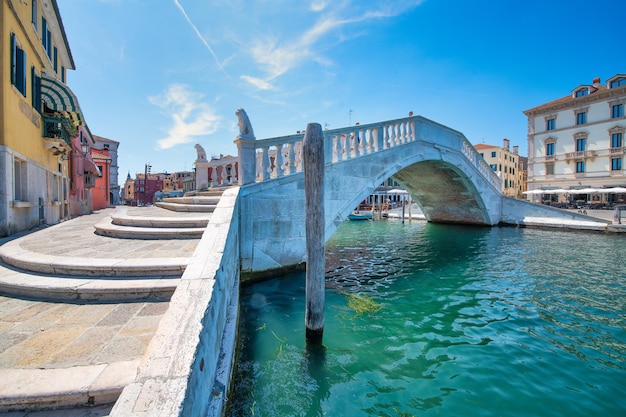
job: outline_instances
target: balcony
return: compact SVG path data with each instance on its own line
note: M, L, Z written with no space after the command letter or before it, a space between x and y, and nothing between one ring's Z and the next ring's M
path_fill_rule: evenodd
M52 150L54 156L63 155L68 155L72 148L71 143L71 135L73 131L72 127L67 119L53 116L43 115L43 129L42 136L44 140L46 149Z
M617 147L613 148L610 148L610 152L611 156L616 156L623 155L624 153L624 147Z

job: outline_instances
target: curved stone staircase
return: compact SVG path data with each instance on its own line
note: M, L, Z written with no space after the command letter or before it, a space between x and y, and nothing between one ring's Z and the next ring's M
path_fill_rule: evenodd
M0 246L0 293L36 298L63 301L75 300L88 301L126 302L140 300L169 300L175 289L199 241L224 190L212 190L190 197L170 198L154 207L122 207L104 210L96 214L79 217L8 242Z

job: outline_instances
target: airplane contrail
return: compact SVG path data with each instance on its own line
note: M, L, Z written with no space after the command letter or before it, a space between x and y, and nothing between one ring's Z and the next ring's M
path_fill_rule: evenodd
M185 18L191 27L192 27L196 34L209 51L214 58L217 64L220 69L225 75L229 77L211 46L202 35L198 29L193 23L178 0L173 0L175 4L182 13Z

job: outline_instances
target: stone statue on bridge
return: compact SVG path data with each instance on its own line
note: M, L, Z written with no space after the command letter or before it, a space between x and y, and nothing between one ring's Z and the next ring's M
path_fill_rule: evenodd
M254 133L248 116L243 108L238 108L235 113L238 119L239 134L237 138L251 140L255 140Z
M207 158L206 153L204 149L200 144L196 144L195 147L197 153L197 157L196 161L207 161Z

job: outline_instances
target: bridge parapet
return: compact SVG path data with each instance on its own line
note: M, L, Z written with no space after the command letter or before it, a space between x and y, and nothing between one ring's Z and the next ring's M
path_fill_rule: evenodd
M359 125L324 131L326 165L329 165L373 154L408 144L421 139L417 133L424 126L444 128L454 133L460 140L459 152L463 154L467 159L493 187L499 190L501 187L500 180L468 140L460 133L419 116L412 116L404 118L396 119L363 125ZM302 157L302 144L304 137L304 132L298 134L253 141L247 141L246 145L253 147L255 156L249 160L248 164L254 163L254 168L247 168L254 173L254 182L260 182L302 172L303 168ZM457 145L452 143L440 144L454 149ZM242 143L238 142L240 156L243 150Z

